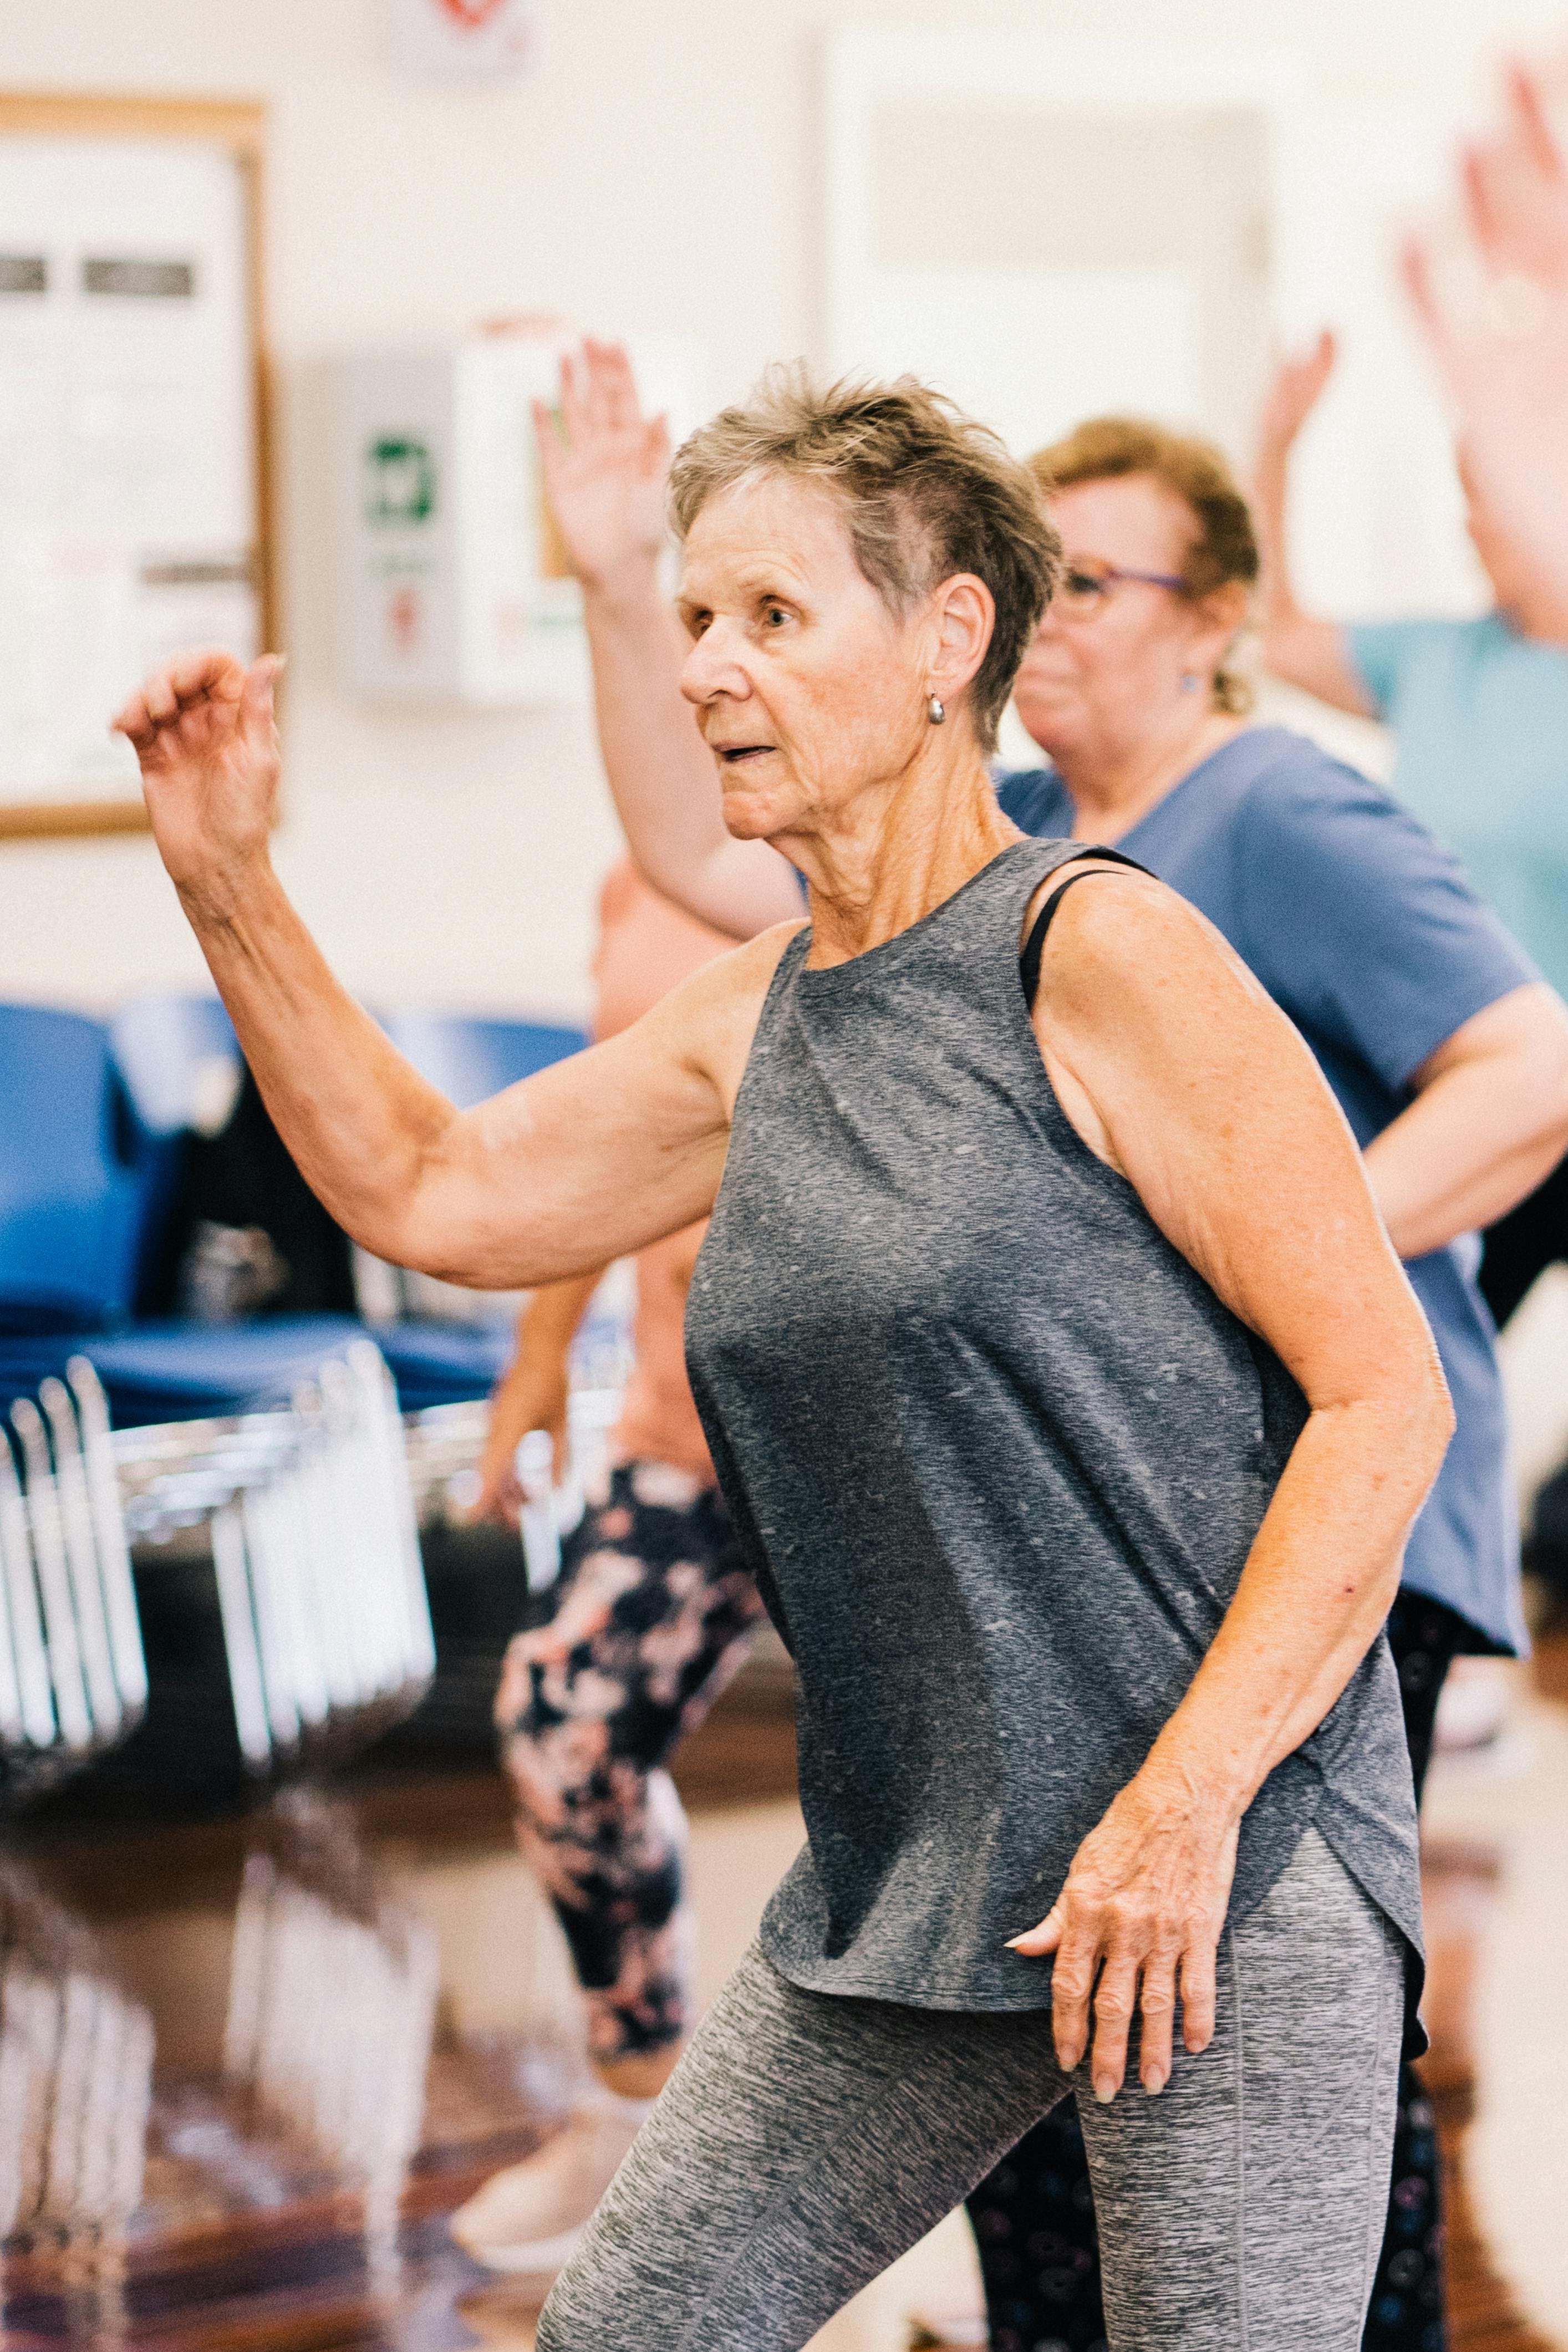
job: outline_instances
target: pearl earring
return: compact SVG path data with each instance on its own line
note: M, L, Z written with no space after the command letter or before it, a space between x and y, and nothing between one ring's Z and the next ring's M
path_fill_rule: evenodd
M941 726L945 721L945 709L942 703L933 691L929 697L928 709L928 716L931 725Z

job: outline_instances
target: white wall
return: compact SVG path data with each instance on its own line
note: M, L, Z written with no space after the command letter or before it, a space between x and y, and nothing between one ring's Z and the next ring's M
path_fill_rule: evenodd
M368 997L571 1006L583 999L595 884L616 840L586 718L582 713L387 715L359 705L334 684L324 366L361 342L437 337L514 308L558 310L603 329L668 328L706 342L716 395L732 394L772 356L820 351L820 36L844 19L1082 34L1080 0L864 0L850 12L816 0L543 0L547 55L531 80L503 89L426 89L395 79L384 62L380 0L50 0L49 7L7 8L0 29L0 79L6 87L264 98L272 109L268 289L280 405L279 509L289 802L278 855L287 879L345 978ZM148 842L0 845L0 992L103 1004L139 983L194 982L201 969ZM1463 95L1482 56L1509 32L1558 27L1561 5L1530 0L1276 0L1262 23L1254 0L1096 0L1097 37L1299 42L1315 60L1326 89L1345 93Z

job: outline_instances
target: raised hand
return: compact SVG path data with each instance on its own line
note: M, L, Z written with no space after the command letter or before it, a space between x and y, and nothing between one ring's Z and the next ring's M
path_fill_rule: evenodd
M184 656L156 671L120 713L112 727L129 739L140 761L144 793L160 854L194 920L229 912L247 873L266 861L280 768L272 696L281 660L266 655L248 668L226 650L209 650Z
M1337 359L1337 341L1331 331L1324 329L1310 351L1287 359L1279 366L1265 399L1259 419L1259 462L1283 461L1321 394Z
M666 540L665 486L670 455L667 420L643 416L629 361L623 347L589 341L562 363L559 418L543 403L534 402L533 413L545 489L575 573L588 589L608 589L627 568L641 572L656 562Z
M1474 488L1529 571L1533 626L1568 645L1568 177L1548 127L1540 85L1518 67L1510 75L1508 121L1502 132L1466 157L1463 193L1471 244L1485 282L1481 299L1468 299L1442 282L1430 238L1411 238L1404 251L1404 275L1409 296L1457 407L1466 466Z
M1489 270L1515 274L1544 285L1560 287L1568 282L1568 171L1548 121L1543 93L1535 78L1516 63L1507 74L1508 113L1503 131L1467 150L1462 164L1468 216Z

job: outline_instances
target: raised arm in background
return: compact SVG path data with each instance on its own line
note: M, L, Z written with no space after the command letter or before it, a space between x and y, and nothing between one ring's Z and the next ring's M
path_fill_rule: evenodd
M777 931L703 968L630 1028L462 1113L420 1076L335 978L272 870L269 840L279 761L271 702L278 662L267 656L247 670L228 653L207 651L168 665L134 697L117 723L137 750L156 840L273 1118L305 1180L348 1233L378 1257L478 1288L531 1286L584 1272L692 1223L710 1211L721 1173L731 1115L761 1001L788 933Z
M1296 600L1289 562L1288 519L1289 464L1294 443L1327 383L1336 357L1335 338L1325 329L1310 352L1284 361L1276 373L1261 414L1254 483L1254 511L1262 562L1258 614L1265 662L1278 677L1333 706L1360 716L1376 715L1349 653L1342 625L1305 613Z
M1469 475L1520 558L1532 568L1532 633L1568 646L1568 173L1548 122L1543 88L1537 77L1517 65L1508 74L1506 121L1499 133L1466 152L1462 196L1471 244L1486 285L1479 302L1450 282L1432 237L1413 237L1405 250L1405 276L1415 308L1458 410L1461 442Z
M659 591L658 562L666 542L665 496L670 446L665 420L644 417L625 350L589 340L563 366L559 413L536 403L535 423L547 495L582 592L594 677L597 729L605 768L632 855L650 885L699 919L740 940L802 913L798 882L785 861L763 841L736 841L724 829L715 765L677 684L688 640Z

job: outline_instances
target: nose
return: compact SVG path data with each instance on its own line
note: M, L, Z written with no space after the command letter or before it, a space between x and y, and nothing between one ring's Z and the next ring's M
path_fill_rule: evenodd
M751 681L739 657L734 625L721 617L714 619L692 645L681 670L679 683L682 695L699 709L722 695L744 700L751 691Z

